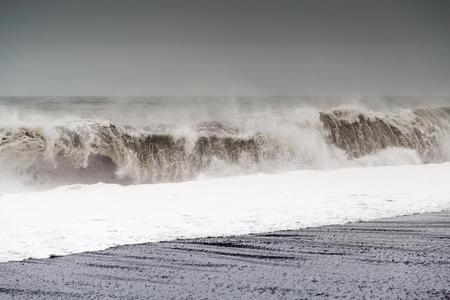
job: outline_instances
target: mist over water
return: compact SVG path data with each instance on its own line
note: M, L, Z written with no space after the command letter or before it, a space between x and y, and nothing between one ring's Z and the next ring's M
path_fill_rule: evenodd
M444 162L450 160L450 98L437 97L355 97L350 98L328 97L201 97L179 98L159 97L137 98L4 98L0 100L0 161L2 165L0 192L28 189L44 189L67 184L106 182L128 184L171 182L265 172L269 173L303 169L321 169Z

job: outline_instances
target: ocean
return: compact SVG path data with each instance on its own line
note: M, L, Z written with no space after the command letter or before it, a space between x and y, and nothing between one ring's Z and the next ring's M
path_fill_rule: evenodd
M437 97L271 97L148 97L122 98L100 97L0 98L0 245L0 261L5 261L101 249L115 245L180 238L251 233L349 222L406 214L450 209L450 99Z

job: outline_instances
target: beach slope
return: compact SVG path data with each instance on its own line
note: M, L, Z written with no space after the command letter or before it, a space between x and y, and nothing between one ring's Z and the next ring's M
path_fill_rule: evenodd
M0 264L0 299L115 298L140 299L144 298L165 299L242 298L274 299L281 298L341 297L408 298L450 298L450 212L421 214L364 222L261 234L226 237L194 239L120 246L101 251L82 253L45 259L31 259Z

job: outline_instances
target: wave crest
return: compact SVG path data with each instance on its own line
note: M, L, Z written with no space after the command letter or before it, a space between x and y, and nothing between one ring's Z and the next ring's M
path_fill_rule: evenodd
M398 164L445 161L450 157L447 145L450 132L450 108L405 110L387 113L358 110L354 108L338 108L329 111L299 110L274 116L262 115L250 117L244 122L204 122L192 127L182 129L162 124L145 127L135 127L97 120L76 120L59 124L0 128L0 160L7 171L27 185L50 186L73 183L111 182L124 184L178 181L193 179L199 176L218 176L312 168L316 169L355 166Z

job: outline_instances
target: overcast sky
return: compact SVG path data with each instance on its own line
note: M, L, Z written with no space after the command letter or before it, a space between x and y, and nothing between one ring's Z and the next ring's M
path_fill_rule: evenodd
M450 95L450 1L414 0L331 1L237 0L124 1L104 0L45 1L0 0L0 95L112 95L119 96L142 95L304 95L381 94L419 94Z

